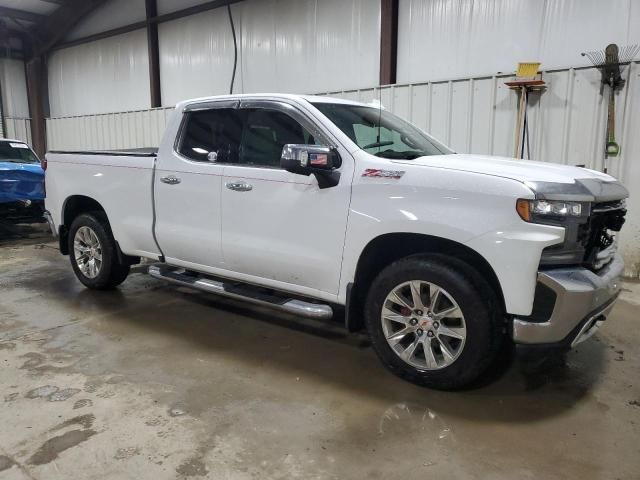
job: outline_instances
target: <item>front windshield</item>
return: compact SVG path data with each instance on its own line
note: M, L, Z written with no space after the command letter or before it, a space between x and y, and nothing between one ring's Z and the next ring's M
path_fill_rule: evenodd
M0 143L0 162L27 163L39 163L39 160L26 144L19 142L8 142L4 141Z
M378 157L394 159L414 159L422 156L450 154L454 152L409 123L383 109L367 106L347 104L317 102L312 104L332 121L360 148Z

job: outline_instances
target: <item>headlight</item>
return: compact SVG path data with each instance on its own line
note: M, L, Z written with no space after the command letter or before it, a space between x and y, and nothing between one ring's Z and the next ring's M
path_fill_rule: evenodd
M534 200L518 199L516 205L516 209L521 218L528 222L535 222L537 217L544 221L546 219L551 220L556 219L561 220L568 217L580 217L586 213L587 208L581 202L541 200Z

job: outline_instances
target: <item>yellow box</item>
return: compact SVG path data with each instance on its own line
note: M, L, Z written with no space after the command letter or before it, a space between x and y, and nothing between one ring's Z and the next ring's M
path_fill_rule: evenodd
M523 62L518 64L516 75L518 77L534 77L537 75L540 64L539 62Z

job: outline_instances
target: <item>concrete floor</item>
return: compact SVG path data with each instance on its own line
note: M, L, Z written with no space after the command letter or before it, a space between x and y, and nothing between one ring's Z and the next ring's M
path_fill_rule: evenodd
M140 273L133 274L118 291L97 293L84 289L75 279L68 263L36 226L28 228L29 240L0 239L0 479L167 478L259 479L438 478L483 479L640 479L640 346L640 285L628 284L609 321L598 335L561 360L528 361L520 356L505 360L505 371L489 385L460 393L434 392L403 382L385 371L362 336L347 336L335 326L306 322L260 310L249 311L214 297L165 285Z

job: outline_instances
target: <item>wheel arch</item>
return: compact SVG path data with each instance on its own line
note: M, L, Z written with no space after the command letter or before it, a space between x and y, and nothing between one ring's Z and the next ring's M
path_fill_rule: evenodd
M97 201L90 197L82 195L73 195L65 199L62 207L61 218L61 223L59 227L59 244L60 252L65 255L69 254L68 239L69 229L74 220L81 214L96 211L102 212L106 215L104 207Z
M364 326L363 313L364 300L369 286L377 274L385 267L396 261L409 256L422 253L442 254L463 261L478 272L487 282L494 291L503 310L505 306L503 291L501 285L495 272L487 260L478 252L458 242L444 238L430 235L413 233L386 233L378 236L369 241L359 256L355 271L353 282L348 285L347 292L345 323L348 330L353 331L361 330Z

